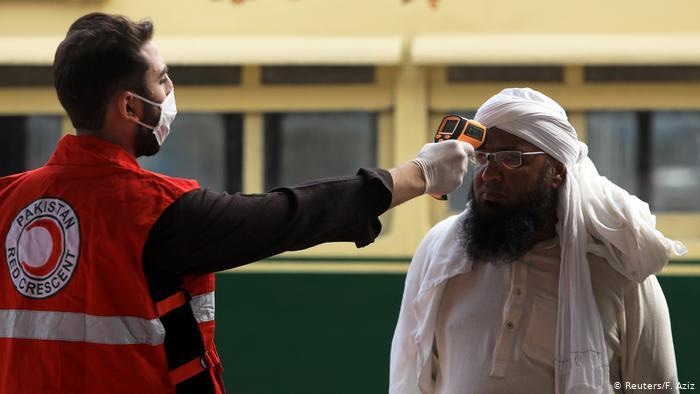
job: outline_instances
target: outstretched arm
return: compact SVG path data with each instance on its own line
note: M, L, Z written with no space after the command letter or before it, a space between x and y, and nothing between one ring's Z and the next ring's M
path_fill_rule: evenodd
M197 190L188 193L169 206L153 226L143 251L143 263L157 269L178 274L213 272L236 267L287 251L304 249L326 242L354 242L359 248L372 242L382 229L378 217L389 208L425 193L444 194L453 191L460 185L466 170L469 145L454 140L424 145L414 160L400 165L390 170L360 170L356 176L338 177L315 181L293 187L281 188L262 194L231 194Z

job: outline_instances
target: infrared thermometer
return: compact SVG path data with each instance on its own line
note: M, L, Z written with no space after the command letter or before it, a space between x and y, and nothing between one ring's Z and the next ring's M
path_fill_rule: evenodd
M434 142L439 142L452 139L459 140L470 144L476 149L482 145L486 136L487 128L475 120L468 119L459 115L452 114L444 116L437 130L434 138ZM448 197L445 195L433 197L439 200L446 201Z
M476 121L465 118L459 115L446 115L442 120L438 128L434 138L434 142L439 142L451 139L455 139L469 143L476 149L482 145L486 136L486 127Z

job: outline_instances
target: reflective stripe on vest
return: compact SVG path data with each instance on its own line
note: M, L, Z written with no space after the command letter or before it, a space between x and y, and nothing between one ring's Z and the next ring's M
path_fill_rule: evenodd
M80 313L47 311L13 310L0 310L0 338L72 341L113 345L133 345L137 344L156 345L163 344L165 336L165 329L158 318L150 320L129 316L98 316Z
M190 304L194 316L197 322L201 323L209 321L213 321L215 318L215 300L214 291L207 293L191 297Z

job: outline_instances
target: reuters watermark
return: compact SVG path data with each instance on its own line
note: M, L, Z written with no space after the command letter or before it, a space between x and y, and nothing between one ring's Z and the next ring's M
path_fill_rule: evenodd
M673 382L667 381L658 383L638 382L631 382L623 381L621 382L614 382L613 386L616 391L621 389L628 390L645 390L652 391L681 390L695 390L695 383L687 382Z

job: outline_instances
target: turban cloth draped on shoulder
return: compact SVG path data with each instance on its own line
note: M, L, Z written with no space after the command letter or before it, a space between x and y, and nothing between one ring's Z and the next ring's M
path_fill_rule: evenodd
M533 144L564 165L567 173L559 192L557 231L561 245L561 261L559 281L558 311L555 352L555 393L605 393L609 384L609 366L600 314L594 298L586 255L590 252L606 257L612 267L623 275L638 282L660 271L672 255L681 255L687 252L682 243L668 239L656 230L655 219L647 204L598 174L596 167L588 157L588 147L580 141L563 108L547 96L529 88L508 88L488 99L478 110L474 118L488 128L498 128Z

